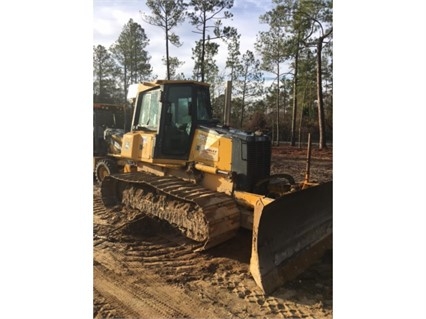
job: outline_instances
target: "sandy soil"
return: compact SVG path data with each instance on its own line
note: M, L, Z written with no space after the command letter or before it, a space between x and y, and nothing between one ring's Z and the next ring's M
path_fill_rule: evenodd
M135 213L139 220L125 226L130 215L120 208L106 209L102 204L99 187L94 185L94 301L93 318L267 318L332 318L332 251L329 251L311 267L294 280L285 284L270 296L263 295L250 276L249 267L251 236L249 231L241 229L236 238L205 252L199 253L194 252L198 244L183 237L166 223ZM289 173L298 181L304 180L306 164L306 150L282 146L273 150L272 173ZM313 149L310 174L311 180L323 181L332 180L332 149L321 151Z

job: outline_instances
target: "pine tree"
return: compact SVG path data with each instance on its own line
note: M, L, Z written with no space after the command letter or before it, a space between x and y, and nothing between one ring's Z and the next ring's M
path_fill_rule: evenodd
M192 51L199 55L195 60L198 64L193 68L199 70L199 76L202 82L205 82L207 77L206 55L208 50L210 50L210 54L214 51L211 44L211 40L227 38L236 33L235 28L222 26L221 19L231 18L233 16L231 12L226 10L232 8L234 0L191 0L189 4L193 9L193 12L189 12L188 15L190 19L190 23L195 26L197 31L194 32L201 34L201 40L197 41L195 50ZM213 29L214 37L210 37L209 30ZM219 13L223 13L223 17L218 17ZM214 20L215 24L211 24Z
M122 81L124 94L127 96L127 91L129 84L141 82L148 80L151 75L152 71L151 65L149 63L150 57L145 49L149 42L144 30L139 24L130 19L128 23L124 27L117 41L111 46L110 50L121 70L121 79Z
M177 70L180 66L184 64L186 62L181 61L176 57L171 57L170 55L167 61L163 56L162 61L165 64L163 65L167 65L167 79L183 79L185 78L183 74L177 74Z
M117 67L111 55L103 45L93 46L93 78L94 76L93 88L94 102L115 103L118 98L114 95L116 87L116 83Z
M276 145L279 145L279 125L280 103L280 79L282 75L280 65L287 59L287 55L285 53L285 33L278 21L278 17L276 13L270 11L260 17L261 22L269 24L270 28L268 32L263 31L258 34L256 43L255 44L256 51L261 55L262 59L261 67L262 69L275 75L277 93L276 94Z
M241 63L241 76L236 82L241 91L242 100L241 107L240 123L240 127L243 128L244 119L245 111L249 105L255 101L255 98L261 96L263 93L263 89L264 81L263 74L260 70L260 61L255 59L253 52L247 50L245 54L242 56Z
M238 78L241 74L242 70L242 66L240 60L241 53L240 52L240 37L241 35L236 33L228 39L226 41L228 44L228 54L225 67L230 69L229 79L235 83Z
M331 36L333 31L332 22L332 0L318 0L312 1L302 0L300 6L300 11L311 23L312 32L310 37L307 40L307 46L314 46L316 55L316 66L317 70L316 74L317 84L317 101L318 115L319 137L319 149L326 148L325 127L324 96L323 98L323 82L322 78L323 74L322 65L323 67L322 57L324 41Z
M170 68L172 62L169 53L169 43L177 47L182 45L180 41L179 36L171 32L172 29L184 21L185 14L184 11L186 6L183 2L183 0L176 0L172 1L168 0L147 0L146 4L148 8L150 8L152 12L151 16L143 13L143 20L152 25L157 26L163 29L165 33L166 55L165 61L167 72L167 78L169 81L172 77ZM176 67L180 64L174 60L174 67Z
M216 42L209 42L205 43L203 49L203 44L201 40L196 42L196 46L192 50L192 58L194 62L193 78L198 81L212 83L215 79L218 74L218 67L215 60L214 61L214 56L217 55L219 46ZM201 61L201 53L204 49L204 57Z

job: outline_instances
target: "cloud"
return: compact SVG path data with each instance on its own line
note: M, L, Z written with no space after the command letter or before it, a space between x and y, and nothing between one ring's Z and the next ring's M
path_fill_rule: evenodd
M151 57L150 62L153 68L153 73L160 78L164 78L166 73L166 68L163 64L162 59L165 55L164 31L158 27L147 24L142 19L140 11L150 13L144 2L128 0L94 0L93 35L94 46L99 44L109 48L118 38L124 25L131 19L141 25L150 41L146 49ZM242 55L247 50L254 51L254 45L257 33L261 30L265 30L266 26L259 23L259 16L271 8L272 4L268 2L249 0L235 0L234 7L230 10L234 16L231 20L227 19L222 21L223 25L235 26L241 35L240 51ZM201 38L200 34L195 33L195 27L187 20L172 30L181 37L182 47L169 46L169 53L170 55L178 58L185 63L178 69L178 73L183 72L186 76L191 77L193 68L192 51L196 42ZM215 59L221 73L225 68L225 63L227 56L227 45L222 41L216 40L220 46L218 54Z
M98 43L96 44L109 44L110 40L115 36L117 27L114 24L114 20L102 18L99 18L94 21L93 27L94 37Z

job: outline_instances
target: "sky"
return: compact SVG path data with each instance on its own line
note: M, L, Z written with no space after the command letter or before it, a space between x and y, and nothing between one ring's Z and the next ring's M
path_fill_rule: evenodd
M93 15L93 45L102 45L108 49L118 38L125 24L131 19L135 22L141 25L150 41L146 49L151 56L150 62L153 67L153 74L155 74L160 78L164 78L166 74L166 69L161 60L165 55L164 30L158 27L150 25L142 20L141 12L151 14L144 1L138 0L94 0ZM240 41L240 51L243 55L248 49L255 53L254 46L258 32L262 30L267 30L268 26L264 24L259 24L259 16L272 9L272 1L244 0L235 0L234 5L229 11L234 14L232 19L223 19L221 24L235 27L241 36ZM195 27L186 20L171 31L179 35L183 44L181 47L170 46L170 56L177 56L180 60L186 62L178 69L178 73L182 72L188 77L192 76L193 65L192 54L192 50L196 41L200 39L200 34L194 33ZM215 58L220 72L224 70L227 56L227 46L222 40L214 40L220 45L218 54Z

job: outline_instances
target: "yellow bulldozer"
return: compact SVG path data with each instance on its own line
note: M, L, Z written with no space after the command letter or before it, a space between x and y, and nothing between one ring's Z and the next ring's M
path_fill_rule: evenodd
M100 103L93 103L93 171L95 179L99 182L103 180L105 176L122 171L126 161L120 157L122 140L124 133L130 130L130 125L132 113L131 108L122 104Z
M102 200L106 207L121 204L155 216L172 224L190 239L201 243L202 250L224 243L234 237L240 227L252 230L252 250L250 264L250 271L255 281L265 294L269 294L288 280L293 279L323 254L332 245L332 181L320 184L307 181L296 184L293 178L286 174L270 175L272 145L270 137L266 134L246 132L221 125L213 118L208 84L194 81L158 80L154 82L139 83L131 88L134 93L131 98L134 108L130 131L122 136L120 159L127 161L124 167L124 172L105 176L101 185Z

